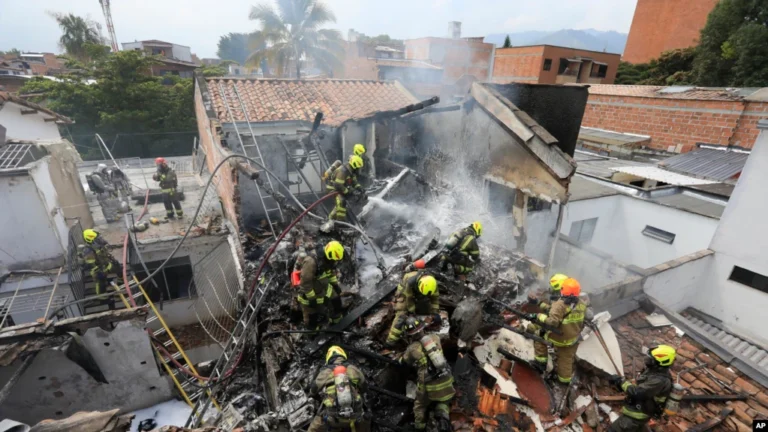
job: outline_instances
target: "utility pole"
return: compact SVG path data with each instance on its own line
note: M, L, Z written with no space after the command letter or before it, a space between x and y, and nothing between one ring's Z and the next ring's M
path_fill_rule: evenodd
M119 48L115 32L111 14L110 0L99 0L105 19L108 31L110 37L111 47L113 52L118 52Z

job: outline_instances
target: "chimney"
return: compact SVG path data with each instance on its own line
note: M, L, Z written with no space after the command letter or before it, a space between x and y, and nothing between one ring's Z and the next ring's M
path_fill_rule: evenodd
M447 37L454 39L460 39L461 37L461 22L457 21L452 21L450 22L449 23L449 36Z

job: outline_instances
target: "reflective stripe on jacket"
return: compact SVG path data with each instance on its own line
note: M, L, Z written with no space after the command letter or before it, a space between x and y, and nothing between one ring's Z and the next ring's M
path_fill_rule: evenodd
M397 288L395 295L395 311L406 311L412 314L434 314L439 313L439 290L437 289L431 295L425 296L418 289L418 280L423 276L428 275L424 272L420 271L413 271L405 274Z
M430 369L431 363L427 354L423 346L420 341L415 341L408 346L401 360L404 364L417 368L417 389L420 391L426 391L428 400L438 402L446 402L453 398L455 394L455 390L453 386L453 377L449 369L445 371L434 371L443 373L436 377L430 377ZM442 351L438 335L427 335L434 341L438 348Z
M548 315L541 314L539 320L549 326L558 328L562 334L555 334L552 332L547 332L545 338L557 347L565 347L574 345L578 340L578 338L584 326L585 315L587 308L587 304L580 300L573 306L568 305L562 297L551 305Z
M627 395L627 401L622 409L622 413L634 419L643 421L655 416L659 415L662 411L667 398L672 390L672 378L668 368L654 368L647 369L637 378L636 385L626 380L622 385L622 389Z
M318 258L316 252L312 252L303 257L299 258L295 266L295 270L300 270L300 277L299 294L297 299L302 305L310 306L324 304L326 298L330 298L333 292L333 285L339 284L334 270L328 260L324 259Z

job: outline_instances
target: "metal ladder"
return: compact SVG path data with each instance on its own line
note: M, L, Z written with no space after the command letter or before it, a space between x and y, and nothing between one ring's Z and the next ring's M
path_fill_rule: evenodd
M246 121L254 144L244 145L238 127L231 110L228 98L226 94L224 85L220 82L218 82L219 90L231 122L233 125L244 156L248 156L246 148L255 147L257 155L254 159L265 167L266 165L259 147L246 110L235 84L233 87L242 113ZM280 222L283 222L283 214L279 204L276 203L276 207L267 209L264 196L258 183L254 180L254 184L256 184L257 192L271 230L273 238L277 239L277 234L273 226L272 221L270 216L270 212L278 211ZM267 183L272 190L275 190L271 180L271 176L267 175ZM248 159L247 163L250 168L251 164Z
M147 325L155 321L159 321L163 327L155 331L148 328L146 329L152 338L151 345L158 359L174 383L181 396L190 407L203 395L204 390L193 385L197 380L200 386L205 386L206 382L185 374L181 369L172 362L170 357L177 361L184 360L186 367L195 375L200 375L192 363L140 283L134 274L133 281L140 290L132 295L134 301L143 297L149 307L151 312L146 321ZM128 310L133 308L123 294L119 293L119 298ZM176 353L167 356L161 351L172 346L176 348ZM218 404L212 397L210 390L205 390L205 392L215 406L219 408ZM162 341L163 336L166 340Z
M240 315L229 339L210 376L210 380L218 381L227 377L231 370L239 360L240 354L245 345L247 338L248 331L258 315L258 311L269 290L272 280L265 282L262 277L244 309ZM202 422L210 404L215 402L209 392L198 399L185 425L188 429L198 427Z

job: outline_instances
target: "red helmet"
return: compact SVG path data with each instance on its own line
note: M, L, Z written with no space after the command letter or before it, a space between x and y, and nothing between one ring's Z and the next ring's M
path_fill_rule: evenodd
M575 278L569 278L562 282L561 295L564 296L579 296L581 289L580 284Z
M159 157L155 159L156 166L157 165L165 164L166 162L166 161L163 157Z

